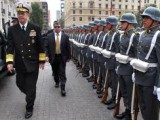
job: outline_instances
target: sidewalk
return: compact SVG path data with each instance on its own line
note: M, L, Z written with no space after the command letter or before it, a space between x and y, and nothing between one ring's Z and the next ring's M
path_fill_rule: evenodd
M35 102L34 111L32 118L28 120L115 120L112 116L112 111L107 111L107 106L103 105L97 97L96 91L92 89L92 84L88 83L86 79L83 78L80 73L76 78L76 76L78 72L78 70L76 70L75 66L72 62L67 63L67 76L68 82L67 80L66 88L67 96L65 97L61 97L60 91L61 90L54 87L54 82L50 65L47 63L44 71L40 70L39 81L38 79L37 88L37 97ZM24 120L25 108L26 103L25 102L25 97L19 90L16 85L15 80L15 76L10 76L0 80L0 120Z

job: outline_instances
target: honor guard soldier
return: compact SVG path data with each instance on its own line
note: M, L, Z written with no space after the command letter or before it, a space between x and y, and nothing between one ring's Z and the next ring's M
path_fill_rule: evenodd
M157 97L158 96L159 99L160 95L158 91L160 88L160 62L160 36L159 32L160 26L159 28L160 18L160 10L157 8L153 7L149 7L147 8L146 8L141 16L142 16L143 21L143 25L145 29L146 30L141 33L140 32L140 37L139 42L137 48L137 59L132 60L131 63L131 64L135 70L135 82L138 95L141 113L144 120L158 120L158 112ZM157 86L158 87L157 92L157 96L155 94L156 92L154 88L157 88L153 86Z
M13 59L15 59L16 78L16 83L19 89L26 95L26 99L25 99L27 103L26 105L26 109L25 118L27 119L31 117L32 116L34 103L36 96L36 85L38 77L39 69L39 67L44 70L45 56L43 42L41 36L41 32L40 28L36 25L29 22L29 16L32 10L31 6L28 4L24 2L17 2L16 5L16 9L19 22L18 24L13 26L9 28L8 35L8 46L6 58L7 66L9 72L12 72L13 68Z
M95 77L94 71L94 67L93 69L94 65L93 64L92 53L91 49L88 49L87 54L87 59L88 57L89 66L91 71L91 75L88 79L87 77L88 82L93 82L94 80L94 75ZM89 39L89 41L88 46L93 45L93 41L95 34L95 29L96 31L95 26L97 25L93 22L90 22L89 25L91 28L91 34L88 39Z
M120 53L118 53L114 56L116 56L116 59L119 63L117 71L117 73L119 76L119 80L121 95L123 98L124 104L126 109L123 113L116 116L115 117L119 119L121 119L125 117L125 120L131 120L131 108L132 90L133 86L132 77L133 69L129 62L131 59L135 58L137 44L139 36L139 34L137 34L134 32L137 21L135 15L131 13L125 13L127 14L123 14L120 20L121 24L121 30L125 32L121 34L120 41Z
M12 17L12 22L11 20L12 25L16 25L20 22L18 22L18 18L16 17Z
M116 60L115 58L115 54L119 52L119 43L120 33L117 31L116 26L118 25L118 21L119 22L117 17L113 16L109 16L109 18L108 16L106 20L107 26L107 28L109 32L107 39L105 56L106 58L106 68L108 71L108 76L111 76L108 79L108 83L111 88L112 92L111 90L112 98L108 100L108 101L104 103L110 106L106 107L109 109L114 109L116 105L115 102L116 95L117 83L117 75L115 70L117 66Z

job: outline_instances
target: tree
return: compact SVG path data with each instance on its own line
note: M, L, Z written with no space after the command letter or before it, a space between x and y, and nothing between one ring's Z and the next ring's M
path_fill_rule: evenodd
M60 24L63 29L64 27L64 18L62 16L58 21Z
M141 27L142 25L142 19L141 15L146 8L150 6L155 7L157 6L154 4L149 4L151 5L146 5L143 9L139 10L136 14L137 21L139 26Z
M34 2L36 3L33 3L31 4L32 8L32 13L31 14L30 21L38 25L42 28L43 26L43 11L40 7L38 3Z

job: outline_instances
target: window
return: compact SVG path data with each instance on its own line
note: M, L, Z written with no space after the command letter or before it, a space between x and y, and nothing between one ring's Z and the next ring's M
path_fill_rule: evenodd
M82 14L82 10L81 11L80 9L79 14Z
M118 1L121 2L121 0Z
M94 17L92 17L92 21L94 21Z
M99 11L99 14L101 14L101 11Z
M91 8L94 8L94 1L89 1L88 5L90 9Z
M101 8L101 4L99 4L99 8Z
M124 0L127 2L128 2L128 0Z
M132 5L132 10L134 10L134 5Z
M112 15L115 15L115 12L113 10Z
M73 8L75 8L75 3L73 3Z
M93 10L90 10L90 14L93 14Z
M73 17L73 21L75 21L75 17Z
M79 21L82 21L82 17L79 17Z
M75 14L75 10L73 10L73 14Z
M79 3L80 7L81 9L82 7L82 2Z
M115 4L112 5L113 9L115 9Z
M115 0L112 1L115 2Z
M128 7L129 6L125 5L125 9L128 9Z
M108 4L106 4L106 8L108 9Z
M121 12L119 12L119 16L121 16Z
M119 9L121 9L121 5L119 5Z
M108 11L106 11L106 15L108 15Z

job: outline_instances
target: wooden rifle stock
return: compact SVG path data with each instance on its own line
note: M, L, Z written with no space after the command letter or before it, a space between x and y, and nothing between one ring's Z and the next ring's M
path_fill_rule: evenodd
M108 81L106 80L110 79L108 77L108 70L106 70L105 80L103 88L104 89L102 99L101 97L101 102L105 102L107 100L108 94L108 90L109 86L108 85Z
M108 94L108 88L109 87L105 88L105 90L101 99L101 102L105 102L107 100Z
M121 97L119 90L120 92L120 88L119 81L118 82L117 88L116 99L116 106L113 112L113 115L114 117L119 114L120 105L120 101Z
M138 101L138 97L135 85L135 82L133 85L132 96L131 109L131 114L132 120L137 120L138 112L139 112Z

